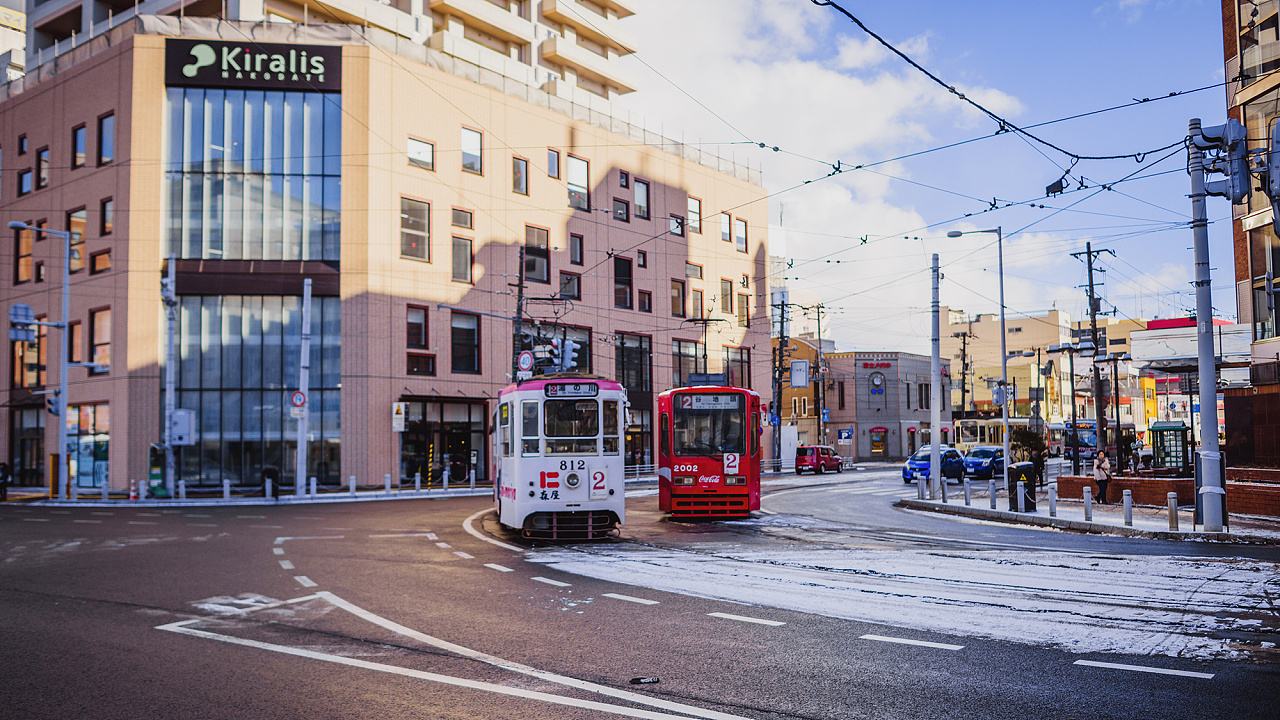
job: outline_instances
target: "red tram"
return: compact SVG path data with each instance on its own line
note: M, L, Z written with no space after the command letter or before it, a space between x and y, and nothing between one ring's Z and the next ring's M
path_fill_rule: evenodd
M697 386L670 389L658 395L659 431L658 468L660 509L674 517L689 518L722 518L745 517L760 507L761 447L761 398L750 389L722 386Z

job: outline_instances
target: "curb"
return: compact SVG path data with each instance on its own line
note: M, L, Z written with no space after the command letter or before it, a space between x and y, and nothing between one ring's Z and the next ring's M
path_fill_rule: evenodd
M314 497L305 496L299 497L290 495L277 498L253 497L225 499L221 498L198 499L142 500L137 501L121 500L41 500L29 504L54 507L130 507L143 508L280 506L351 503L384 501L489 496L494 493L491 487L474 489L443 491L366 492L353 496L349 494L322 495Z
M1165 540L1212 542L1226 542L1243 544L1280 545L1280 538L1242 535L1230 533L1152 531L1106 524L1023 514L1010 511L952 504L946 505L904 497L895 503L895 507L996 521L1005 523L1049 527L1076 532Z

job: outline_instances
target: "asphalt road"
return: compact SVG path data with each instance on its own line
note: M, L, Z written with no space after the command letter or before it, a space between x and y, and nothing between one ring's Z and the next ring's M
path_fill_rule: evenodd
M0 698L5 718L586 718L609 717L780 718L1273 717L1279 666L1263 645L1280 623L1262 599L1249 606L1258 630L1234 628L1231 652L1213 657L1070 651L1030 638L1012 642L978 630L985 617L1005 617L995 603L964 604L936 593L939 585L885 571L930 559L934 571L1014 553L1104 563L1145 555L1153 571L1181 557L1212 576L1246 573L1234 586L1278 590L1276 567L1265 558L1231 560L1235 548L1086 537L954 521L895 509L891 502L906 488L890 468L805 480L805 489L771 483L761 518L741 523L669 523L657 515L651 495L631 498L628 525L619 542L529 549L495 528L484 498L284 507L151 510L0 506L0 659L7 671ZM729 599L757 587L754 569L792 573L795 584L761 603ZM993 600L1019 591L1060 603L1047 588L975 586L969 577L948 584ZM891 622L857 619L868 591L883 596L872 615L897 602L903 610ZM675 564L659 566L652 581L628 553L661 554ZM949 631L922 628L929 607L957 613ZM805 557L846 557L852 568L796 566ZM826 593L839 601L807 612L792 607ZM1112 615L1149 610L1122 599L1106 607ZM1137 637L1135 626L1099 626L1098 633ZM1222 632L1189 620L1196 641ZM1139 666L1146 671L1082 664L1078 661ZM1063 577L1088 570L1067 564L1057 567ZM694 582L695 592L660 588ZM840 587L822 584L835 573Z

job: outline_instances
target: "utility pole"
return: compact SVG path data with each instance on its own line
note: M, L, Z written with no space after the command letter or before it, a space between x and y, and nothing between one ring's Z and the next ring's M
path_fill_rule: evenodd
M524 307L525 299L525 247L522 243L519 249L518 258L518 279L516 284L517 294L515 313L513 319L513 341L511 363L511 379L512 383L517 383L518 361L522 340Z
M932 286L931 307L931 343L930 376L930 476L929 496L931 500L940 498L941 460L941 374L940 341L939 254L933 253L931 265Z
M959 333L954 333L952 337L958 337L961 341L961 371L960 375L961 385L961 402L959 408L962 413L967 410L967 378L968 372L967 349L967 340L973 336L971 330L971 320L967 331Z
M294 412L300 411L298 415L295 466L295 495L303 496L307 491L308 444L309 384L311 328L312 279L304 278L301 314L301 335L298 391L303 399L301 406L294 406Z
M817 383L815 387L815 403L817 410L817 434L819 444L826 445L824 417L825 403L825 372L822 336L822 316L824 307L821 303L815 306L817 325L817 367L815 373Z
M171 254L166 270L166 277L162 283L162 299L166 313L167 338L164 383L165 394L164 403L164 426L162 435L164 447L165 459L164 481L169 498L175 497L176 472L175 453L173 441L173 425L176 405L177 343L177 330L178 302L176 292L176 258Z
M787 315L791 303L784 301L772 304L779 311L779 335L777 347L774 353L772 411L773 431L773 455L779 471L781 470L781 424L784 368L789 340L788 334L789 326Z
M1073 257L1085 256L1088 269L1088 296L1091 339L1094 345L1095 361L1092 362L1092 389L1095 405L1094 411L1096 426L1096 453L1100 456L1106 449L1105 414L1100 368L1095 358L1102 354L1103 348L1099 342L1097 317L1100 306L1100 299L1096 297L1095 269L1094 264L1097 257L1106 252L1114 256L1114 252L1108 249L1093 251L1090 242L1086 242L1086 251L1071 253Z

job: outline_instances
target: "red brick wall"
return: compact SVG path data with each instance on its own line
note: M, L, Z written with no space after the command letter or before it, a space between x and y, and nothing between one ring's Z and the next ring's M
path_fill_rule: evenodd
M1250 482L1280 485L1280 469L1274 468L1240 467L1227 467L1226 472L1227 482Z
M1228 511L1232 514L1242 514L1280 516L1280 485L1249 483L1227 482Z
M1108 502L1120 502L1125 489L1132 490L1134 504L1144 505L1163 506L1167 504L1167 492L1176 492L1179 504L1188 505L1194 501L1194 481L1189 478L1159 478L1118 476L1113 478L1108 487ZM1063 476L1058 479L1058 493L1061 498L1080 499L1083 494L1083 488L1086 484L1094 490L1095 498L1097 497L1097 487L1091 476Z

